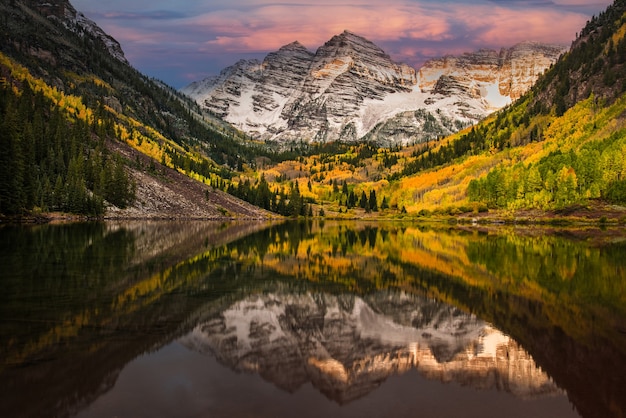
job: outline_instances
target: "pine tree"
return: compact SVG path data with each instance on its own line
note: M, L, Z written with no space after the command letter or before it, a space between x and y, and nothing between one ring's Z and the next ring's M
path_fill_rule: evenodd
M382 201L381 204L381 210L385 210L389 208L389 203L388 205L387 197L385 196Z
M347 208L350 209L354 208L357 204L357 200L356 195L354 192L355 191L350 191L346 204Z
M369 209L372 211L377 212L378 210L377 198L376 195L375 190L372 189L370 192L369 201Z
M80 157L74 157L70 162L67 175L67 204L62 210L75 213L84 213L86 206L86 197L83 173L83 159Z
M302 201L297 180L293 186L292 185L291 192L289 198L289 202L287 206L287 213L289 216L296 217L300 215L302 210Z
M369 205L368 198L365 192L366 191L362 191L361 197L359 201L359 206L364 209L369 209Z

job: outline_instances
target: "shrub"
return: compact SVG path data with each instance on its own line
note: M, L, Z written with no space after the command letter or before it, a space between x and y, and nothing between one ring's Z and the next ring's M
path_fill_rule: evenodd
M431 216L431 212L425 209L421 209L418 213L418 216L421 217L427 217Z

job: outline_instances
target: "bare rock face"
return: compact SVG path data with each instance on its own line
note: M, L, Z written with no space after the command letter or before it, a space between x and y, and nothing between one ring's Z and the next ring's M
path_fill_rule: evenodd
M234 304L198 326L179 341L190 349L216 357L220 362L237 371L260 374L264 379L291 393L309 382L326 396L340 403L346 403L366 395L392 375L415 369L428 378L448 382L452 381L475 388L505 390L519 397L530 398L559 393L559 389L517 343L482 321L451 306L425 298L401 293L383 292L363 298L351 295L299 294L267 294L252 296Z
M471 53L466 53L459 56L448 56L428 61L419 71L420 79L420 88L424 91L441 91L451 81L465 86L465 90L470 94L476 97L484 97L491 106L496 109L519 98L534 84L537 79L559 56L568 50L564 46L542 44L534 42L524 42L509 48L504 48L499 51L484 49Z
M418 72L406 65L396 63L381 49L371 42L353 33L346 31L330 39L313 54L297 41L267 55L264 61L241 61L226 69L218 76L193 83L181 90L205 108L258 139L286 143L299 141L314 142L371 140L384 145L416 143L452 133L472 124L521 96L535 81L538 76L556 60L565 48L532 43L521 44L501 51L483 50L470 54L430 61Z
M68 0L26 0L26 3L31 7L49 18L56 19L60 21L69 29L76 32L86 32L94 36L102 41L111 55L123 63L128 64L119 42L105 32L94 22L86 17L75 9Z

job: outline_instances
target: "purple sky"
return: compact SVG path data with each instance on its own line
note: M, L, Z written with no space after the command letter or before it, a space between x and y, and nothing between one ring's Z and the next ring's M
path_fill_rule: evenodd
M270 52L297 39L313 52L333 36L347 29L370 40L380 46L396 60L418 67L428 58L471 51L481 48L499 49L527 40L569 45L588 19L602 12L613 1L605 0L480 0L476 1L462 0L427 1L423 0L190 0L183 1L151 0L71 0L73 5L120 42L129 61L138 69L146 74L160 79L177 88L213 74L242 58L262 58Z

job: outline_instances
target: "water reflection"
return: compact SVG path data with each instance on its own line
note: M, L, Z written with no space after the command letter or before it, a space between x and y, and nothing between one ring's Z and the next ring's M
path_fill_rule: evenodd
M184 346L201 353L213 356L233 370L260 374L266 380L289 392L294 392L309 382L333 401L344 404L367 395L390 376L416 369L425 377L443 382L452 382L478 389L505 391L525 399L562 393L521 347L510 338L486 323L449 305L427 298L404 293L383 291L362 298L352 295L271 293L251 296L232 305L213 318L199 325L180 341Z
M404 224L306 223L276 225L165 222L0 228L0 359L0 416L222 415L293 416L293 407L311 405L304 415L388 415L392 409L395 415L468 416L495 409L509 416L625 416L626 358L626 267L623 230L535 230L431 228ZM167 390L178 379L203 400L158 410L159 402L179 392ZM418 388L439 401L430 413L415 399ZM159 382L164 386L156 392L129 390L138 385L151 386ZM162 380L147 376L158 369ZM566 395L571 405L559 404ZM268 387L280 390L268 396ZM332 402L320 402L319 393ZM445 399L458 399L452 406Z

